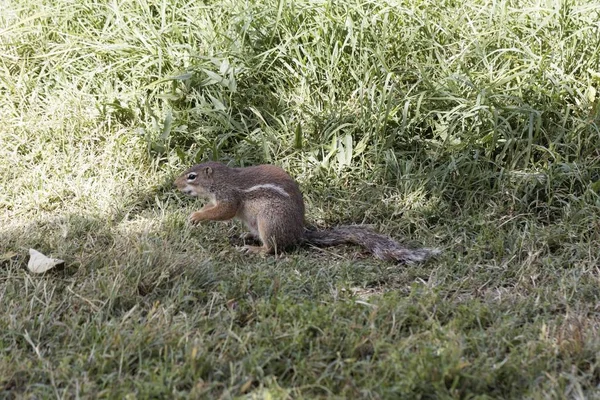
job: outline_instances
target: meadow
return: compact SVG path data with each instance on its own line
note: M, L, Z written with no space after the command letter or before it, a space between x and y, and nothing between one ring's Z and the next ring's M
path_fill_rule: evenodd
M0 0L0 399L75 398L199 398L280 399L313 398L416 399L509 399L600 398L600 4L590 0L294 0L290 1L180 0ZM201 203L174 191L173 180L185 168L203 160L217 160L237 166L271 163L282 166L300 182L310 225L324 228L341 224L368 224L412 247L439 247L444 253L424 264L397 265L376 260L355 247L295 248L277 257L240 254L242 226L238 222L190 225L186 219ZM38 276L26 269L30 247L65 261L64 265Z

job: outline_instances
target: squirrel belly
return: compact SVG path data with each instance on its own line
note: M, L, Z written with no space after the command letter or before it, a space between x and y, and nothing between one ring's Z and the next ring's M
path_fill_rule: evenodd
M189 219L191 223L196 224L206 221L222 221L235 218L244 222L253 237L259 240L263 246L244 246L245 251L260 253L273 253L297 244L308 243L317 246L328 246L342 244L355 244L361 246L379 259L405 263L424 261L428 258L439 253L437 249L407 249L389 237L360 226L340 226L327 230L306 230L304 219L305 210L303 198L297 182L281 168L273 165L263 165L241 168L232 168L218 162L206 162L191 167L175 180L175 186L187 195L201 197L210 201L199 211L192 213Z

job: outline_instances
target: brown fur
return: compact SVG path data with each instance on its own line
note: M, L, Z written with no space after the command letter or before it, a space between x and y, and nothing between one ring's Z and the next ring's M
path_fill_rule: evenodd
M211 202L199 211L192 214L189 221L196 223L206 220L226 220L236 217L244 222L252 235L261 241L263 247L248 247L247 250L254 252L264 251L269 252L278 251L297 243L302 239L304 232L304 206L302 195L296 182L282 169L273 165L262 165L244 168L232 168L216 162L208 162L191 167L175 181L176 186L183 191L190 186L195 190L189 194L208 198ZM191 173L195 173L196 177L193 181L187 180ZM283 194L275 188L281 188L287 195ZM274 187L262 187L260 185L270 185Z
M246 250L252 252L266 252L271 253L305 241L318 247L346 243L357 244L367 249L377 258L402 262L422 261L439 252L434 249L422 249L412 250L405 248L390 238L359 226L342 226L323 231L307 231L304 225L304 202L297 183L282 168L272 165L261 165L243 168L232 168L216 162L207 162L191 167L176 179L175 184L183 193L208 199L209 203L200 210L191 214L190 221L195 224L208 220L226 220L237 218L243 221L250 231L250 235L260 240L262 247L246 246Z

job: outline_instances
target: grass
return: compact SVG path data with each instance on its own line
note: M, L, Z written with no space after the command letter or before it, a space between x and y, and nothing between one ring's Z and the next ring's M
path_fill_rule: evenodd
M599 284L600 212L600 109L597 92L600 79L600 6L590 1L388 1L200 2L137 0L98 2L7 0L0 2L0 362L0 398L600 398L600 288ZM367 223L414 246L442 247L444 255L423 265L398 266L376 261L352 247L295 249L278 258L241 255L234 248L243 229L238 223L189 226L185 219L199 205L172 190L172 177L193 163L207 158L245 166L268 162L284 166L301 183L311 224L329 226L341 223ZM29 247L66 261L63 268L38 276L25 269Z

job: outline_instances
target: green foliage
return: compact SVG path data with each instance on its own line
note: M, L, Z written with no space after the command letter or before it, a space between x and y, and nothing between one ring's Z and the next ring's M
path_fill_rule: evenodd
M600 6L590 1L304 1L283 2L215 0L200 2L137 0L116 1L14 0L0 5L0 391L1 398L552 398L590 398L599 397L598 283L600 191L600 110L597 89L600 79ZM394 266L363 257L356 248L296 249L280 257L251 257L236 253L241 226L212 223L193 229L185 220L196 204L173 193L172 177L190 164L208 158L245 166L268 161L285 167L301 183L311 224L368 223L411 244L443 247L443 256L425 265ZM65 260L65 268L35 277L24 270L28 247Z

